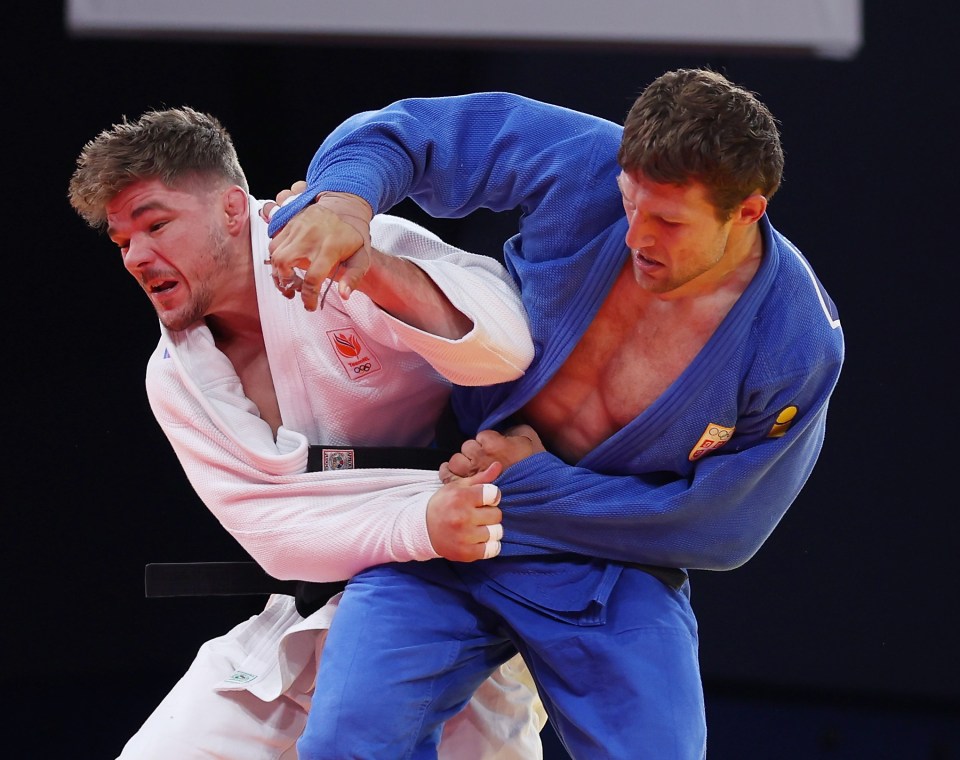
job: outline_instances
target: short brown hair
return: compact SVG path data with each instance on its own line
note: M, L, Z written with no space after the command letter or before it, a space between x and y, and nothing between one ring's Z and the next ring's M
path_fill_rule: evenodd
M732 83L719 73L704 69L681 69L663 74L647 87L633 105L626 119L617 161L626 172L638 172L654 182L676 184L698 181L706 186L719 218L727 220L738 203L757 191L771 199L781 183L784 159L777 122L768 109L754 94Z
M94 228L102 228L106 220L105 205L129 185L142 179L157 179L174 188L190 178L203 177L223 178L248 190L248 184L239 162L231 136L216 118L188 107L148 111L132 123L125 118L88 142L77 159L77 167L69 182L69 199L72 207Z

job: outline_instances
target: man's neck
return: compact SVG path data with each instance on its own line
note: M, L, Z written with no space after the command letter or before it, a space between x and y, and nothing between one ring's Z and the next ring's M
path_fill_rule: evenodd
M220 289L213 310L206 317L206 322L214 337L216 344L222 349L225 344L244 344L263 345L263 333L259 313L258 297L253 267L252 252L248 243L234 252L234 265L226 276L222 276L218 284ZM249 242L249 234L242 239Z
M223 350L225 345L237 345L246 343L262 345L263 341L263 332L257 307L254 302L248 312L230 311L220 312L207 316L206 322L218 347Z

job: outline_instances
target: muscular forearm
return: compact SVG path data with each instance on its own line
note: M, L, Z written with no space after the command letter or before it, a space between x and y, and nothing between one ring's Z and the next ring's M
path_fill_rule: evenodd
M452 305L444 293L425 272L409 260L395 257L371 248L371 264L356 287L387 313L413 327L440 337L455 340L462 338L472 329L473 323L469 318Z

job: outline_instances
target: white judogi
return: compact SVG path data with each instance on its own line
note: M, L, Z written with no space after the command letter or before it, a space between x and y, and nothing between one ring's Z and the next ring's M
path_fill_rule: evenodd
M468 385L490 384L518 378L532 359L533 347L516 286L497 261L456 250L414 223L381 214L370 224L373 246L415 261L474 324L472 332L455 342L425 333L386 315L359 291L344 302L332 287L323 310L307 313L299 299L286 300L274 288L267 259L267 228L256 212L261 203L251 198L251 237L260 316L283 423L276 438L245 394L231 362L217 349L207 326L201 322L179 333L161 329L161 340L148 364L146 385L150 404L196 492L221 523L268 573L278 578L323 581L345 579L364 567L391 561L418 561L436 557L426 532L426 502L440 485L436 471L379 469L305 472L309 444L352 446L428 445L451 382ZM121 760L293 760L309 706L320 648L335 611L336 599L304 620L297 613L291 596L272 596L263 612L202 647L190 669L126 746ZM515 657L483 685L466 710L447 724L439 755L449 760L540 758L539 731L546 719L523 662Z

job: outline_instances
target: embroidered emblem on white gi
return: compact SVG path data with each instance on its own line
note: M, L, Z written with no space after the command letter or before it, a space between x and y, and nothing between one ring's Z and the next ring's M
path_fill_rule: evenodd
M733 434L735 427L729 427L710 422L707 426L704 432L697 443L690 452L688 456L689 461L695 461L709 452L719 448L725 444Z
M237 670L225 680L228 682L240 684L248 683L256 679L259 676L242 671Z
M361 340L354 329L350 328L339 330L328 331L327 334L335 351L336 355L346 372L348 377L352 379L359 379L382 369L380 362L370 349Z
M354 469L354 449L323 449L322 471L333 470L337 470Z
M778 438L783 436L790 427L798 412L798 407L795 405L789 405L780 411L777 416L773 425L768 433L767 437L772 438Z

